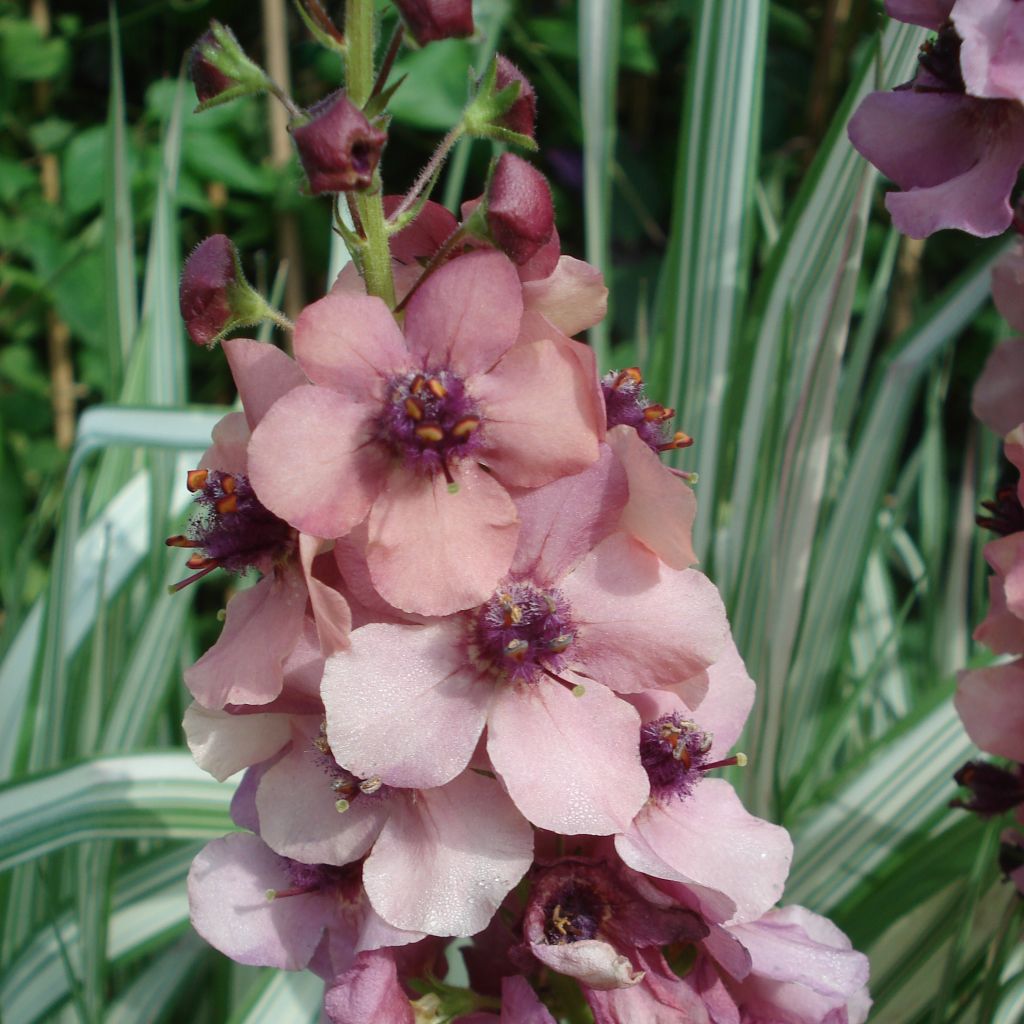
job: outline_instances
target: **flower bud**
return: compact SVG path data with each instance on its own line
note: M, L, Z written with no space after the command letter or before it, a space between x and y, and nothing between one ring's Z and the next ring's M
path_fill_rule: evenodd
M370 184L386 139L385 133L374 127L359 108L352 103L344 92L339 90L320 101L307 111L308 121L290 128L312 194L333 193L367 188Z
M234 244L225 235L219 234L207 238L196 247L186 261L182 275L179 292L180 312L192 342L210 347L235 327L254 324L273 315L263 298L245 280Z
M495 87L499 92L518 82L519 88L518 95L504 114L495 123L523 135L535 140L536 107L536 94L529 80L512 62L499 53L496 57L496 70Z
M476 84L475 92L463 115L462 125L469 135L507 142L533 150L537 148L535 140L536 96L532 86L520 70L500 53L491 63L486 72Z
M544 176L527 161L510 153L505 153L499 159L488 184L485 215L489 233L496 246L506 253L516 265L524 264L548 242L554 229L554 212L550 188Z
M461 38L469 36L474 32L472 12L472 0L393 0L414 39L421 46L433 41L449 38Z
M266 89L267 79L262 69L247 57L231 30L214 20L210 29L199 38L191 49L189 60L189 74L200 101L197 112L242 96L261 93Z

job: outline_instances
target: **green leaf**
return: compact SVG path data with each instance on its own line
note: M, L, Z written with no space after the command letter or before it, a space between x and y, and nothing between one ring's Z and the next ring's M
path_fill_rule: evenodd
M62 72L67 64L68 50L65 40L58 38L44 38L39 28L32 21L0 17L0 74L12 80L31 82L52 79Z

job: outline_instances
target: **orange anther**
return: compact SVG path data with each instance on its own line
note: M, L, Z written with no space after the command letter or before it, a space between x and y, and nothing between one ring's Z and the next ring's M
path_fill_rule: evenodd
M653 404L644 409L643 414L644 419L648 421L658 422L662 422L672 418L675 414L675 410L658 404Z
M421 374L417 374L410 385L410 391L412 394L416 394L423 388L425 381L425 377Z
M170 537L166 538L165 542L166 546L182 548L194 548L199 546L198 542L184 535L175 535Z
M437 399L442 399L446 396L447 392L442 383L437 378L432 378L427 381L427 386Z
M234 494L237 486L235 478L229 474L223 474L221 481L221 487L226 494Z
M230 514L237 511L238 501L237 495L233 494L229 494L215 501L215 507L217 512L222 515Z
M427 443L440 443L444 438L444 432L438 423L431 422L420 424L415 429L416 436L421 440Z
M205 486L208 476L208 470L204 469L196 469L188 472L187 477L187 487L190 492L194 492L201 489Z
M424 414L424 408L422 402L415 398L410 396L405 399L404 406L408 416L412 419L417 421L421 420Z
M613 388L617 389L625 384L629 381L631 381L637 384L642 384L643 380L642 375L638 367L631 367L621 371L617 376L613 385Z
M451 433L455 438L462 439L466 438L478 428L480 424L479 418L473 417L465 417L455 423L451 429Z
M191 569L202 569L214 566L217 564L216 560L207 557L197 553L189 558L186 563L187 567Z

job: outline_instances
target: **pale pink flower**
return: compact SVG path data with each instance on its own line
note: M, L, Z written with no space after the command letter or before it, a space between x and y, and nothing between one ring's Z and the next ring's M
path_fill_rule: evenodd
M625 500L622 470L607 448L599 461L584 472L527 493L518 499L523 526L511 574L484 604L469 612L417 626L371 624L353 632L351 650L327 660L322 687L331 746L344 753L344 765L363 777L377 776L390 785L426 787L444 784L466 768L486 726L486 750L491 762L521 812L536 826L567 834L611 834L625 829L647 797L649 787L636 750L640 718L614 691L629 693L675 684L709 666L720 654L728 634L724 609L713 585L695 570L672 570L630 536L612 531Z
M201 460L200 469L190 474L190 486L199 496L203 512L188 536L169 538L168 545L199 549L189 564L198 571L182 585L221 567L240 573L253 568L264 574L259 582L229 600L224 627L216 644L185 672L185 682L197 701L211 709L230 704L266 704L281 694L286 664L303 634L308 606L324 653L331 653L345 646L351 618L331 556L320 557L321 540L298 532L268 511L255 493L248 478L247 447L251 431L275 401L306 380L293 360L272 346L238 338L223 344L245 411L226 415L213 430L213 443Z
M497 782L474 772L466 772L444 786L425 791L403 790L384 785L379 778L361 778L340 767L320 730L322 715L249 714L237 715L194 708L186 715L186 731L199 765L222 779L244 767L260 765L244 796L248 806L238 808L244 823L258 829L262 840L279 855L298 862L342 867L366 857L361 878L374 909L396 927L439 935L470 934L485 927L499 904L530 866L534 835Z
M1010 663L984 668L959 672L954 704L968 734L975 744L987 753L1024 763L1024 659L1018 659Z
M962 41L960 62L967 94L993 99L1024 100L1024 11L1016 0L956 0L949 15Z
M405 311L405 337L381 299L337 290L304 310L295 328L295 355L314 384L293 389L275 404L254 432L249 447L251 477L264 505L298 529L323 537L341 537L369 517L367 558L374 586L392 606L423 614L445 614L481 602L509 569L519 525L507 486L534 487L585 467L597 457L599 423L593 410L592 387L569 340L550 330L543 336L521 336L522 296L516 271L503 255L481 251L457 259L440 269L414 294Z
M792 857L792 843L786 830L747 813L728 781L704 776L707 771L738 762L726 755L738 736L753 702L754 686L731 640L724 657L706 671L706 689L694 688L701 699L699 705L671 692L652 690L628 698L639 710L643 724L640 734L641 760L651 782L651 796L629 827L614 839L617 853L628 866L647 875L685 885L705 918L718 923L755 920L780 899Z
M376 914L361 887L361 867L357 862L343 867L304 864L276 854L257 834L235 833L209 843L194 859L188 878L190 914L194 928L207 942L239 963L293 970L316 966L327 975L347 970L359 951L416 942L424 936L394 928Z

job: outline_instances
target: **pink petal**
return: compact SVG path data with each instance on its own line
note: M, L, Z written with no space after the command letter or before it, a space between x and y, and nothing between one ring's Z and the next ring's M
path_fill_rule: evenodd
M237 772L267 759L283 748L291 738L291 716L282 714L252 715L235 715L223 710L209 710L194 702L185 712L183 724L188 745L197 764L219 781L223 781Z
M449 367L466 376L487 372L516 340L522 311L522 296L518 276L511 262L502 254L491 251L478 251L452 260L431 276L415 294L406 307L406 337L414 359L425 369Z
M312 382L332 388L359 401L378 399L383 395L385 379L390 375L401 373L410 367L410 356L401 332L386 304L378 297L334 291L306 307L296 322L294 344L297 360Z
M333 555L343 579L353 617L353 628L357 628L370 622L419 623L423 621L421 617L401 612L382 598L372 583L366 558L366 549L368 541L368 522L364 521L344 537L334 542Z
M610 943L596 939L583 939L576 942L561 944L532 943L530 949L538 960L558 973L577 979L586 989L609 990L638 984L643 978L643 972L635 970L629 958L619 953Z
M575 355L552 340L514 345L488 374L472 380L472 390L484 410L486 446L480 458L506 484L522 487L535 487L582 470L597 458L599 425L590 398L594 383L581 373Z
M1024 653L1024 622L1008 609L1004 588L999 577L993 576L988 579L989 601L989 609L985 619L974 629L973 638L996 653L1005 653L1020 654Z
M267 890L287 890L292 884L283 860L255 835L236 833L210 843L194 858L188 880L190 913L193 926L206 941L239 963L293 970L302 969L309 962L331 917L332 906L314 893L273 900L267 900Z
M443 936L472 934L485 928L509 891L520 881L533 860L533 832L496 781L469 771L442 787L421 791L396 802L392 813L364 866L364 886L373 905L383 918L397 927Z
M620 527L642 542L672 568L683 569L696 564L698 560L692 546L692 528L696 513L696 498L691 488L667 468L633 428L624 425L610 429L606 441L619 458L628 476L629 500L622 514Z
M216 469L224 472L247 475L247 448L250 437L250 430L243 412L231 412L222 417L214 427L212 433L213 444L207 449L199 463L199 468Z
M738 739L744 727L755 699L756 685L748 674L744 663L730 634L720 658L706 670L708 678L707 690L703 700L693 711L700 728L714 735L712 754L715 759L726 757Z
M501 1024L556 1024L555 1019L541 1001L527 980L520 976L503 977L501 984Z
M301 630L306 600L306 593L299 574L282 570L263 578L254 586L237 594L228 602L224 627L218 640L184 675L186 685L196 700L206 708L214 709L229 704L267 704L279 695L283 684L283 662L295 644Z
M556 270L561 254L560 236L555 226L550 239L526 262L517 266L517 271L522 282L534 281L549 277Z
M570 652L580 671L621 692L636 692L653 686L669 686L701 671L722 655L728 635L728 624L721 599L714 585L697 570L671 570L643 545L620 532L603 541L560 585L578 625L576 644Z
M1007 664L961 672L958 676L958 684L954 704L972 741L989 754L1024 762L1024 662L1018 660Z
M263 505L304 533L326 538L341 537L365 517L384 482L388 458L382 447L370 441L372 425L367 408L327 388L308 386L293 389L273 406L253 433L249 448L250 479Z
M421 211L411 223L390 238L389 244L392 257L402 263L419 265L432 256L458 227L458 222L453 214L440 204L428 200ZM385 196L383 200L386 217L390 216L397 208L403 197L399 196Z
M960 66L967 92L973 96L1024 101L1024 13L1014 0L958 0L953 6L952 19L962 43L960 51Z
M595 1024L634 1024L641 1021L648 1024L712 1024L703 1000L694 989L692 976L681 978L675 975L659 951L647 949L636 950L637 966L645 972L642 982L635 986L604 991L596 990L583 990L588 1003L594 1013ZM717 1020L713 1024L723 1024Z
M360 952L354 964L329 987L325 994L325 1011L330 1024L369 1024L376 1022L391 1024L414 1024L413 1008L400 983L393 953L385 950Z
M345 865L359 859L369 850L391 811L390 801L380 798L355 797L343 814L336 809L337 795L331 788L331 779L315 760L311 741L297 734L292 750L265 772L257 789L256 800L261 836L270 848L282 855L309 864Z
M326 656L348 647L348 635L352 627L352 618L348 603L339 591L313 576L313 563L321 546L321 539L305 534L299 534L300 560L309 595L322 652Z
M972 405L974 415L999 435L1004 436L1010 432L1024 420L1024 339L1012 339L1001 344L991 353L974 387Z
M724 894L736 906L731 921L756 920L780 899L792 858L793 846L786 830L748 814L729 783L721 779L705 778L684 799L665 802L651 800L637 817L629 831L615 838L616 849L626 864L640 872ZM708 917L716 918L715 907L708 907Z
M627 498L626 473L608 447L602 445L597 461L573 476L567 476L534 490L517 493L515 500L522 526L511 571L518 576L527 576L542 584L551 584L560 579L600 542L612 533Z
M888 193L885 204L897 228L912 237L923 238L942 228L958 228L979 237L989 237L1000 234L1008 228L1013 218L1009 198L1024 159L1024 116L1019 104L979 100L975 102L1007 106L986 116L972 128L979 140L973 144L978 150L976 160L969 169L933 187L912 189L903 193ZM971 141L967 140L965 148L970 149Z
M369 522L368 564L373 585L387 602L404 611L425 615L444 615L485 602L510 567L519 529L515 507L504 486L473 463L466 461L455 467L452 474L459 489L451 494L443 476L421 476L398 466L390 474L383 492L374 505Z
M1000 313L1018 333L1024 332L1024 246L1019 241L1011 251L1004 254L996 263L992 271L992 293L995 304Z
M575 696L558 683L542 677L537 683L503 686L488 718L488 755L520 811L535 825L561 834L609 835L624 829L645 801L650 790L646 773L640 764L638 747L640 722L636 711L600 684L586 681L583 696Z
M950 12L954 4L954 0L886 0L886 9L889 16L897 20L933 29L937 29L949 18Z
M307 378L297 363L286 354L272 345L245 339L228 339L222 343L245 413L249 428L253 430L271 406L289 390L307 383Z
M541 314L566 335L573 336L601 321L606 314L608 290L600 271L587 263L562 255L553 273L543 279L523 282L522 292L525 308Z
M390 786L423 788L442 785L456 777L467 766L485 722L493 686L468 663L461 622L448 621L422 627L369 624L351 633L351 648L326 660L322 688L330 744L338 762L363 779L377 776Z

